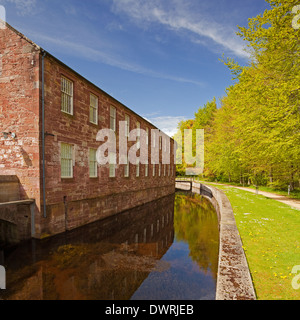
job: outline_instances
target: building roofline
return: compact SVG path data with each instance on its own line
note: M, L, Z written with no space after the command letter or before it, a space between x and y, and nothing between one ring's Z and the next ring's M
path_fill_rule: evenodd
M139 118L146 122L150 125L155 128L161 132L165 135L169 136L153 124L137 113L115 98L113 97L98 86L80 74L72 68L54 56L46 50L41 47L27 37L23 34L14 28L9 24L5 22L6 26L20 37L32 45L41 54L47 53L46 54L46 56L49 56L64 67L67 68L73 73L77 76L81 78L89 84L93 86L98 90L102 92L105 95L119 104L127 110L131 112ZM168 137L172 140L175 140L171 137Z

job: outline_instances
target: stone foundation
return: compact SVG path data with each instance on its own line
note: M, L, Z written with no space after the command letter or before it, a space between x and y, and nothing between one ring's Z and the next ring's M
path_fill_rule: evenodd
M67 197L65 201L57 204L47 205L47 218L41 220L42 226L40 237L45 237L64 232L96 221L101 220L132 208L157 200L166 196L174 194L176 188L172 185L166 185L168 186L155 187L137 191L125 191L119 190L121 192L93 198L74 201L68 201Z

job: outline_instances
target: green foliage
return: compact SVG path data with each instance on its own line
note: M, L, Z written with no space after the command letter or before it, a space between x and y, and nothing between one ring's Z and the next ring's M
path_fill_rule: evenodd
M231 58L223 59L224 64L229 68L235 81L227 90L226 95L221 101L221 108L217 110L215 99L207 104L195 114L195 119L189 122L183 123L179 130L184 129L187 124L193 124L193 128L205 128L205 175L211 178L216 178L229 181L262 185L276 185L286 189L289 184L294 189L300 182L300 30L295 30L292 26L292 21L294 17L292 10L294 6L299 4L297 0L266 0L270 5L270 9L254 18L249 19L248 27L239 27L238 35L248 43L248 50L252 56L248 66L241 66Z

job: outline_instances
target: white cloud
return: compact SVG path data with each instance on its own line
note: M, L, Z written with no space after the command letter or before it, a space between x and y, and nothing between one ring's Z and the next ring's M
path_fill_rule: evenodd
M174 136L177 131L177 128L180 121L187 120L184 116L161 116L157 117L147 117L146 119L170 137Z
M93 48L86 45L82 42L74 42L66 40L61 37L52 37L44 35L34 32L30 32L30 36L39 41L47 42L48 46L50 42L57 48L63 49L64 54L67 52L73 55L77 55L85 58L92 61L99 61L108 65L119 68L123 70L129 71L140 74L156 78L169 80L182 83L188 83L193 84L199 86L205 85L201 82L181 77L158 72L146 68L140 65L126 61L114 53L109 48L105 48L105 44L100 48Z
M5 26L4 22L6 22L6 11L4 6L0 5L0 29L5 27Z
M143 27L156 23L163 25L169 29L177 32L182 31L188 32L193 39L196 35L199 39L199 42L204 43L201 39L210 39L208 46L215 45L219 46L227 51L231 52L240 57L246 58L248 55L244 50L243 42L236 36L235 31L232 27L221 24L215 21L212 16L206 14L202 14L201 11L193 9L192 3L197 4L197 2L193 1L165 0L167 1L153 0L113 0L113 10L118 13L124 13L133 21ZM194 42L196 40L190 40Z
M26 15L31 13L35 10L36 6L36 0L3 0L3 1L4 4L9 3L14 4L16 7L18 14L22 15Z
M74 16L78 14L76 13L78 13L76 8L72 5L68 4L63 4L62 7L64 11L67 15L72 15Z

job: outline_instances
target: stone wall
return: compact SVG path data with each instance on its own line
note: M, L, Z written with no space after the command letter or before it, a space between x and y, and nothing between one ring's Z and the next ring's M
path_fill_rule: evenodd
M125 121L125 115L130 117L130 130L136 129L137 122L141 124L141 129L156 129L153 125L63 64L49 54L45 58L45 127L48 134L46 138L46 196L47 218L42 221L43 225L41 234L46 235L65 231L97 220L174 193L175 187L174 145L172 139L170 150L159 149L160 163L164 155L168 154L172 164L161 167L161 176L158 172L158 164L154 177L151 161L151 155L150 142L148 151L149 159L148 173L147 177L145 165L141 164L139 177L136 176L136 164L129 164L129 177L124 177L124 165L116 164L116 175L113 179L109 177L109 165L97 166L97 178L89 178L89 148L97 149L102 144L96 141L98 130L110 128L110 106L116 107L117 156L119 151L119 121ZM74 111L72 116L61 111L61 80L62 76L72 80L74 88ZM60 143L67 143L72 145L74 150L73 177L69 179L61 178ZM98 124L92 124L89 120L90 93L98 97ZM128 151L133 145L137 142L128 142ZM151 141L151 133L148 140Z
M202 194L200 190L204 190L205 196L211 201L215 208L219 221L219 237L220 241L219 250L218 274L217 281L216 300L256 300L256 296L246 257L243 249L242 242L237 227L232 207L224 192L216 188L209 186L202 188L202 184L193 182L193 192ZM176 188L185 188L183 180L182 182L176 182ZM211 191L212 197L207 195L207 190ZM190 181L185 184L190 186Z
M158 149L160 164L164 155L168 154L172 164L161 167L161 175L158 174L158 165L156 165L155 176L152 175L151 152L149 143L149 163L147 176L145 165L141 164L139 177L136 176L136 164L130 164L129 177L124 177L124 165L116 165L116 177L109 178L109 165L97 166L97 178L89 178L89 148L98 149L100 143L96 141L98 130L110 128L110 106L116 107L117 155L119 146L119 121L125 121L125 115L130 116L130 130L136 129L139 121L141 129L156 129L153 125L48 53L44 57L45 96L45 184L46 204L42 200L42 152L41 148L42 112L41 90L42 86L42 49L8 25L6 29L0 30L0 164L0 175L16 175L20 181L19 188L20 199L36 199L35 220L35 236L39 237L60 232L79 226L170 194L175 192L174 144L171 139L171 150ZM65 77L73 82L73 115L61 112L61 77ZM73 177L69 179L61 179L61 143L71 144L73 148ZM92 124L89 119L90 93L98 97L98 123ZM44 204L46 208L47 218L43 217ZM129 142L128 150L136 143Z
M9 202L20 200L20 196L19 179L15 176L1 176L0 174L0 203Z
M40 105L39 100L40 96L39 67L40 61L38 48L31 42L11 27L7 26L6 28L0 30L0 176L16 176L19 182L17 187L16 181L9 181L10 177L6 178L6 182L0 183L0 202L32 198L36 200L36 215L39 215L40 197L40 130L39 124L40 112ZM0 208L0 212L4 213L4 208Z
M0 247L3 246L15 244L21 241L26 240L31 238L31 216L30 205L19 205L15 204L15 205L0 206L0 225L1 241Z

